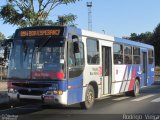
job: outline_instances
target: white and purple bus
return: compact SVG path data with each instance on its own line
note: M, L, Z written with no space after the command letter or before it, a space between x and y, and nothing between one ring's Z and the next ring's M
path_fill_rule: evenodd
M93 106L95 99L115 94L123 93L127 93L127 95L137 96L141 87L151 85L154 81L154 50L153 46L120 38L105 35L72 27L62 26L42 26L40 27L30 27L18 29L16 31L12 43L12 47L9 61L8 72L8 94L10 98L14 100L29 99L35 99L43 101L46 104L56 104L69 105L77 103L80 103L81 107L88 109Z

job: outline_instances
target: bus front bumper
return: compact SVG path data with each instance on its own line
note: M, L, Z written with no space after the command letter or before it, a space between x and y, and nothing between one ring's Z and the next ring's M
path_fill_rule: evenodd
M8 93L8 95L11 100L16 100L14 101L21 99L30 99L39 100L43 100L42 97L42 96L28 95L24 95L17 93Z
M24 95L17 93L19 92L13 93L8 92L8 95L11 101L12 100L17 101L21 99L27 99L40 100L44 102L46 104L60 104L67 105L67 92L64 92L63 95L48 95L44 94L40 96L32 95Z
M63 95L50 95L44 94L42 95L43 101L45 104L60 104L67 105L67 92L63 92Z

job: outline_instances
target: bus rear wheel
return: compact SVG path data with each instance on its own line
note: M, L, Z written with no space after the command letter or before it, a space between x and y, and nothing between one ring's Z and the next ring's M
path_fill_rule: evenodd
M133 95L131 96L138 96L140 93L140 84L138 80L139 79L136 79L134 85Z
M84 109L90 109L93 105L95 100L95 96L94 89L92 85L88 85L85 95L85 101L81 103L80 104L81 108Z
M140 93L140 84L138 79L136 79L134 85L134 89L133 90L126 93L127 96L130 96L135 97L139 95Z

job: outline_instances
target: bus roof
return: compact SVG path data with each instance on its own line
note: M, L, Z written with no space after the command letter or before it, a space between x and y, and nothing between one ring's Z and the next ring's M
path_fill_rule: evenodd
M115 41L119 43L122 43L131 45L141 47L150 49L154 49L155 48L151 45L143 43L130 40L121 38L115 37Z
M119 43L131 45L135 46L140 47L151 49L153 49L155 48L151 45L143 43L130 40L122 38L115 37L107 35L94 32L85 30L82 30L82 36L97 38L98 39L110 41Z
M24 30L32 30L37 29L41 30L42 28L42 30L54 28L54 29L59 28L61 30L61 34L60 35L64 34L62 33L67 31L63 31L63 29L65 29L68 31L66 32L72 32L70 33L76 34L80 36L81 35L86 37L95 38L102 40L110 41L112 42L116 42L124 44L127 44L140 47L152 49L155 48L151 45L146 44L138 42L137 42L130 40L125 39L111 36L103 34L90 31L81 29L75 27L65 26L38 26L34 27L29 27L18 29L16 31L15 37L18 36L19 38L18 32Z
M91 37L103 40L112 41L114 41L114 37L107 35L94 32L85 30L82 30L82 36L90 37L93 38Z

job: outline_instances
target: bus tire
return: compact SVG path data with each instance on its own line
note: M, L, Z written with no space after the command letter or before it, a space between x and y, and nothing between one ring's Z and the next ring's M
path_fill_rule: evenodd
M134 84L134 88L132 96L135 97L139 95L140 93L140 84L138 79L136 79Z
M84 109L89 109L93 106L95 99L95 94L94 89L92 85L88 85L85 95L85 101L80 103L81 108Z
M135 97L139 95L140 90L140 86L139 81L140 80L136 79L134 85L134 89L132 91L126 92L126 95L129 96Z

